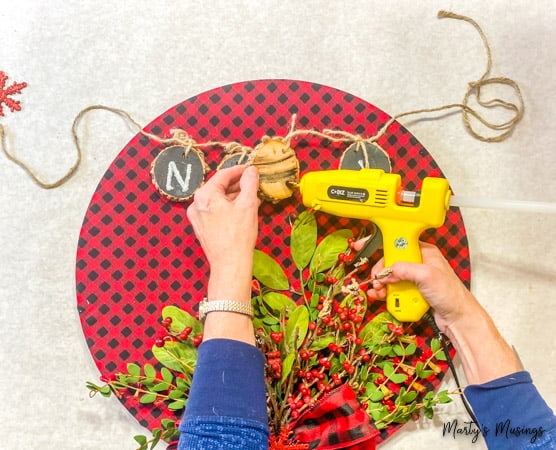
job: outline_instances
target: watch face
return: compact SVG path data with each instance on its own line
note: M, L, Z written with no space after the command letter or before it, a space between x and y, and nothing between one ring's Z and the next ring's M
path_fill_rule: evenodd
M118 154L100 181L86 212L80 233L76 258L76 282L77 306L86 342L101 375L125 371L127 363L156 364L151 348L161 328L161 311L165 306L176 305L196 317L207 286L209 267L186 215L186 209L192 199L177 202L163 195L152 182L151 169L153 161L169 147L138 133ZM146 132L165 138L171 137L173 129L183 129L198 144L213 142L237 142L246 147L255 148L265 136L286 136L295 114L295 129L314 130L338 130L365 138L375 135L391 117L370 103L346 92L314 83L290 80L261 80L235 83L201 93L174 106L143 128ZM275 259L290 277L290 286L298 286L299 282L289 248L292 219L305 210L297 192L292 197L276 202L263 202L259 211L259 233L257 248ZM418 190L425 176L442 176L442 172L430 154L410 132L395 121L375 143L387 154L393 173L400 174L405 190ZM466 232L459 209L450 208L444 226L424 232L422 239L438 244L463 282L470 283L470 264ZM351 143L309 134L298 134L290 143L299 162L299 173L338 168L343 154ZM143 426L152 429L159 426L163 418L177 418L165 408L140 403L138 399L131 396L119 400ZM190 178L177 159L175 173L171 162L165 163L157 184L172 187L172 197L178 188L187 197L199 182L201 173L195 179L192 164ZM356 236L369 222L322 214L317 215L319 237L341 228L351 228ZM214 173L227 154L221 146L199 146L207 170L205 180ZM415 326L416 333L425 337L422 345L426 347L433 332L427 327ZM436 389L444 375L443 371L426 381L426 390ZM400 426L390 426L381 433L382 440L395 432ZM382 311L384 304L380 302L369 306L370 313Z

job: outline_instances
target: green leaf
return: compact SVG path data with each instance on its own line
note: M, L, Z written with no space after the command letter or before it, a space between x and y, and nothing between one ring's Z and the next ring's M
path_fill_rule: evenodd
M143 435L136 435L135 437L134 435L134 439L138 444L142 445L145 445L147 442L147 437Z
M152 403L156 400L157 396L155 393L149 393L142 395L140 399L140 403L144 404L148 404Z
M295 359L295 353L291 352L284 359L282 363L282 372L281 383L283 383L291 372Z
M186 394L182 391L178 389L174 389L169 393L168 397L171 399L177 400L183 398L185 395Z
M145 375L148 378L154 379L156 376L156 371L154 367L151 364L147 363L143 368Z
M401 403L405 404L413 402L417 396L417 392L412 390L407 392L405 392L397 398L399 398Z
M337 337L328 335L326 336L319 336L314 340L310 346L310 350L318 351L328 347L329 343L334 343L336 342L336 338Z
M291 233L291 241L290 245L292 258L299 271L303 270L309 263L315 251L317 239L317 224L314 216L315 215L308 211L303 211L294 222Z
M161 370L161 374L163 379L166 383L171 384L173 380L173 374L165 367L164 366Z
M403 383L407 379L407 375L399 373L396 373L394 368L391 362L386 362L383 367L384 375L393 382L397 384Z
M197 349L190 345L174 341L167 341L163 347L159 347L155 345L152 346L152 351L156 359L162 364L168 368L185 374L192 374L197 358Z
M338 255L347 249L347 239L353 236L352 230L342 229L334 232L328 235L320 242L315 251L310 263L310 269L312 274L325 271L332 267L338 260Z
M436 351L440 350L440 343L439 339L435 338L434 337L431 341L430 346L433 353L438 352Z
M425 366L422 362L418 362L416 366L416 374L418 378L425 379L429 377L434 374L434 371L430 370L425 370Z
M290 314L286 326L286 340L289 350L293 351L300 347L306 336L308 330L309 316L308 310L305 305L300 305Z
M107 385L100 388L99 391L103 397L110 397L112 392L110 388L111 387Z
M408 356L413 355L415 352L417 348L416 344L414 343L409 343L405 348L405 355Z
M438 360L442 361L446 361L447 359L446 355L444 351L439 351L435 354L435 358Z
M363 327L359 334L360 338L363 340L363 344L368 347L374 345L380 341L386 332L382 329L382 325L390 321L392 316L386 312L382 313L378 314Z
M169 383L163 382L156 384L151 388L152 391L157 392L162 392L168 390L169 386L170 387Z
M445 391L439 391L437 394L437 400L441 403L448 403L452 402L452 398L449 395L447 390L443 390Z
M272 257L257 249L255 249L253 257L253 276L265 286L272 289L281 290L287 290L289 287L289 283L286 275L280 265Z
M266 305L279 316L279 313L287 308L290 312L294 310L296 306L295 302L285 295L277 292L268 292L263 295L263 300Z
M404 349L401 345L397 344L393 346L393 350L396 355L399 356L404 356Z
M171 410L175 411L183 409L185 406L186 402L183 398L182 400L177 400L168 404L168 408Z
M177 388L183 391L186 391L191 386L183 378L179 377L177 377L176 380L176 384Z
M384 344L386 345L382 345L374 349L374 353L378 354L380 356L388 356L392 351L392 346L388 344Z
M127 371L130 375L135 376L140 376L141 372L141 370L140 366L134 363L128 363L127 366Z
M159 442L162 436L162 429L158 428L156 428L152 430L153 438L151 442L150 450L153 450Z
M187 312L175 306L171 305L163 308L162 313L163 318L172 318L171 329L176 332L182 332L186 327L191 327L192 331L191 333L193 336L198 335L203 333L203 327L202 323Z
M372 385L374 389L371 392L369 396L369 399L373 402L377 402L381 401L384 397L384 393L379 389L375 387L377 386Z
M161 420L162 427L165 429L171 429L175 428L175 420L165 418Z

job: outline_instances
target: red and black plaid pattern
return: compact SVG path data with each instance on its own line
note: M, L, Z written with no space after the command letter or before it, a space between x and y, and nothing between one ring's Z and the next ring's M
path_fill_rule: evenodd
M159 329L160 312L164 306L173 304L195 314L206 290L208 266L184 211L188 204L175 203L163 198L152 184L149 171L151 162L164 147L139 133L125 147L114 160L102 178L92 198L84 219L78 242L76 270L77 305L86 342L100 373L107 374L125 370L127 362L156 363L150 350ZM288 132L293 113L297 115L297 129L337 129L364 136L374 135L390 117L374 106L348 93L314 83L286 80L262 80L222 86L181 102L150 123L145 130L162 137L169 137L173 128L185 129L197 142L218 141L235 141L254 147L264 135L284 136ZM425 176L442 176L442 172L426 149L401 125L394 123L378 143L390 156L394 172L400 173L406 189L418 189ZM258 248L272 255L287 272L291 269L291 282L295 283L294 267L288 247L291 217L304 209L296 197L276 205L265 203L260 210ZM465 228L459 210L451 209L444 226L426 233L426 239L438 243L457 273L467 284L470 280L470 264ZM312 170L335 169L347 145L304 134L291 142L300 161L301 173ZM122 403L141 424L152 429L171 413L151 405L141 405L135 398L122 398ZM351 227L357 232L365 223L318 214L319 234L323 235L341 227ZM214 171L224 155L222 148L205 149L206 162ZM414 329L419 335L431 337L431 329L417 324ZM437 387L444 373L440 373L427 387L432 390ZM391 427L381 433L382 440L399 427ZM371 310L380 311L384 306L382 302L372 306Z
M349 385L342 385L318 402L316 406L302 415L294 427L292 439L298 442L309 444L309 449L321 449L325 450L342 449L350 449L357 444L359 448L370 450L375 448L375 439L379 433L376 429L371 426L370 419L366 411L362 409L355 393Z

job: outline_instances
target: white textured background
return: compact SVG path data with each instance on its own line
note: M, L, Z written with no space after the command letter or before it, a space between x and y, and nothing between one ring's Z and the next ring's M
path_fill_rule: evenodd
M490 40L494 56L493 74L514 78L522 87L527 114L512 137L503 143L486 144L472 138L464 129L459 113L436 120L401 120L434 156L457 194L556 202L556 109L553 102L556 95L556 5L552 0L430 1L236 1L183 1L0 0L0 67L12 80L29 82L21 97L23 110L0 119L9 128L9 147L50 182L59 177L74 163L75 153L69 129L78 111L94 103L125 109L144 125L180 101L201 92L227 83L262 78L288 78L312 81L347 91L391 113L461 101L469 81L479 79L485 67L485 54L479 36L468 23L435 17L440 8L471 16L481 24ZM102 111L89 114L79 130L86 151L79 171L66 185L51 191L42 190L4 156L0 156L0 373L0 449L134 449L133 435L145 432L116 400L89 399L85 381L99 378L84 341L76 310L74 267L78 234L89 200L105 169L134 134L120 118ZM470 241L474 292L494 318L507 340L515 347L550 406L556 407L554 333L555 317L556 215L465 209L463 214ZM442 438L442 422L466 415L458 401L439 411L435 420L409 424L381 449L484 448L484 443L471 444L470 438Z

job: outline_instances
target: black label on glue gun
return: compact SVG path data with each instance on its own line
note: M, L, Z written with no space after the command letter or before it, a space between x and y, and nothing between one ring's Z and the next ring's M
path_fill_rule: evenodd
M364 202L369 199L369 193L366 189L348 187L342 186L336 186L334 185L329 187L327 193L330 199L334 199L351 201Z

